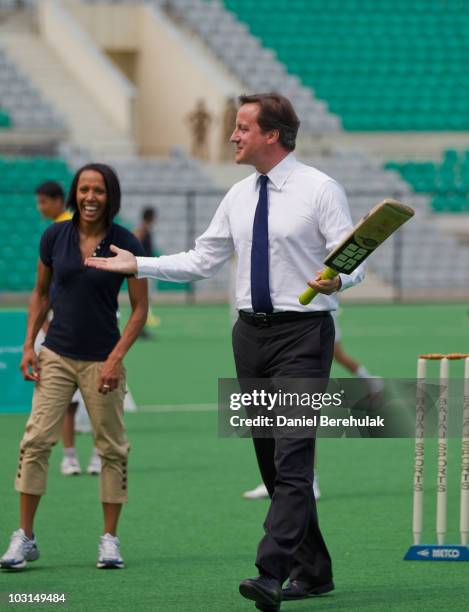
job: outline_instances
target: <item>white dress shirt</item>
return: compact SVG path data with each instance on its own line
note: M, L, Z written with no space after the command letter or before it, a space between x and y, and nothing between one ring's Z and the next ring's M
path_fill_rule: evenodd
M337 310L337 296L320 294L307 306L302 306L297 298L307 287L307 281L314 279L316 272L324 269L323 261L331 250L337 246L353 227L345 192L335 180L314 168L300 163L291 152L268 173L269 276L271 300L275 311L292 311ZM197 239L193 250L156 258L137 257L137 278L148 277L178 282L199 280L214 275L232 255L235 250L237 257L236 290L236 306L238 310L252 310L250 280L253 221L259 195L259 173L255 172L232 187L221 202L207 230ZM357 284L365 276L363 264L350 275L341 274L342 290Z

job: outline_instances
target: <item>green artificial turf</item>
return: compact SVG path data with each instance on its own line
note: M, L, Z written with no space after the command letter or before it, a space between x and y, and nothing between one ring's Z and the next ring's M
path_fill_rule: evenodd
M137 402L142 405L200 403L217 403L217 379L234 377L235 372L231 349L231 323L228 308L221 306L164 306L154 309L161 318L161 326L153 331L154 339L141 341L131 351L126 359L131 388ZM342 343L345 350L368 368L371 374L387 377L410 378L415 376L417 354L432 352L464 352L469 349L469 319L467 306L458 304L448 305L403 304L399 305L347 305L342 308L338 319L342 332ZM332 373L335 377L347 375L342 368L334 365Z
M239 580L257 574L253 562L268 503L243 501L241 492L258 484L258 476L250 440L220 439L217 434L217 417L215 411L191 411L191 404L214 404L217 396L217 377L232 377L234 369L229 343L229 315L223 307L162 307L156 310L162 321L153 340L139 341L127 358L130 388L137 402L148 407L146 412L126 414L131 447L129 501L122 515L120 535L127 568L122 571L100 571L94 568L101 525L97 479L89 476L66 478L59 475L60 446L52 451L48 491L42 503L35 527L42 557L21 573L0 572L0 609L57 610L63 606L5 605L6 592L66 592L68 609L79 611L143 611L206 612L254 610L253 604L241 598L237 590ZM467 610L468 563L403 562L402 558L411 541L412 440L321 439L318 446L318 466L322 496L319 505L320 522L333 559L336 587L335 593L312 601L284 603L281 610L423 610L438 609ZM467 350L468 310L462 306L411 306L347 306L341 317L344 346L376 375L414 377L416 353ZM19 442L27 415L0 415L1 438L0 485L0 548L5 549L11 530L17 527L17 497L12 488ZM450 440L450 493L448 503L448 541L457 541L459 440ZM435 442L427 443L425 538L434 541L435 472ZM91 436L79 435L77 445L84 468L91 449ZM167 404L177 404L182 411L169 411Z

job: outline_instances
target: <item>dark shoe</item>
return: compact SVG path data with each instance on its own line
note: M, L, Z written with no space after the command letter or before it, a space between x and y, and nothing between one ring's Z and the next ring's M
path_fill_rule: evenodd
M260 610L271 611L279 611L282 598L281 582L276 579L263 575L256 578L243 580L238 587L241 595L246 598L256 602L256 608Z
M335 589L333 581L319 585L314 585L296 580L291 580L282 591L283 600L287 601L292 600L299 600L322 595Z

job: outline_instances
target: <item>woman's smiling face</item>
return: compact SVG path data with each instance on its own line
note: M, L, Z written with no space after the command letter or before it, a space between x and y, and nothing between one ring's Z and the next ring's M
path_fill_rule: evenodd
M80 175L78 180L76 196L77 205L81 220L90 223L99 223L105 218L107 211L107 194L106 187L103 176L98 172L94 170L84 170Z

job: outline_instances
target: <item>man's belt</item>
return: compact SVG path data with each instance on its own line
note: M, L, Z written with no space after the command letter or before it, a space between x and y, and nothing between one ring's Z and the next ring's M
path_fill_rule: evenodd
M302 312L292 311L278 312L269 314L265 313L257 313L239 310L239 318L248 324L255 326L269 326L311 318L323 317L330 315L330 311L318 311Z

